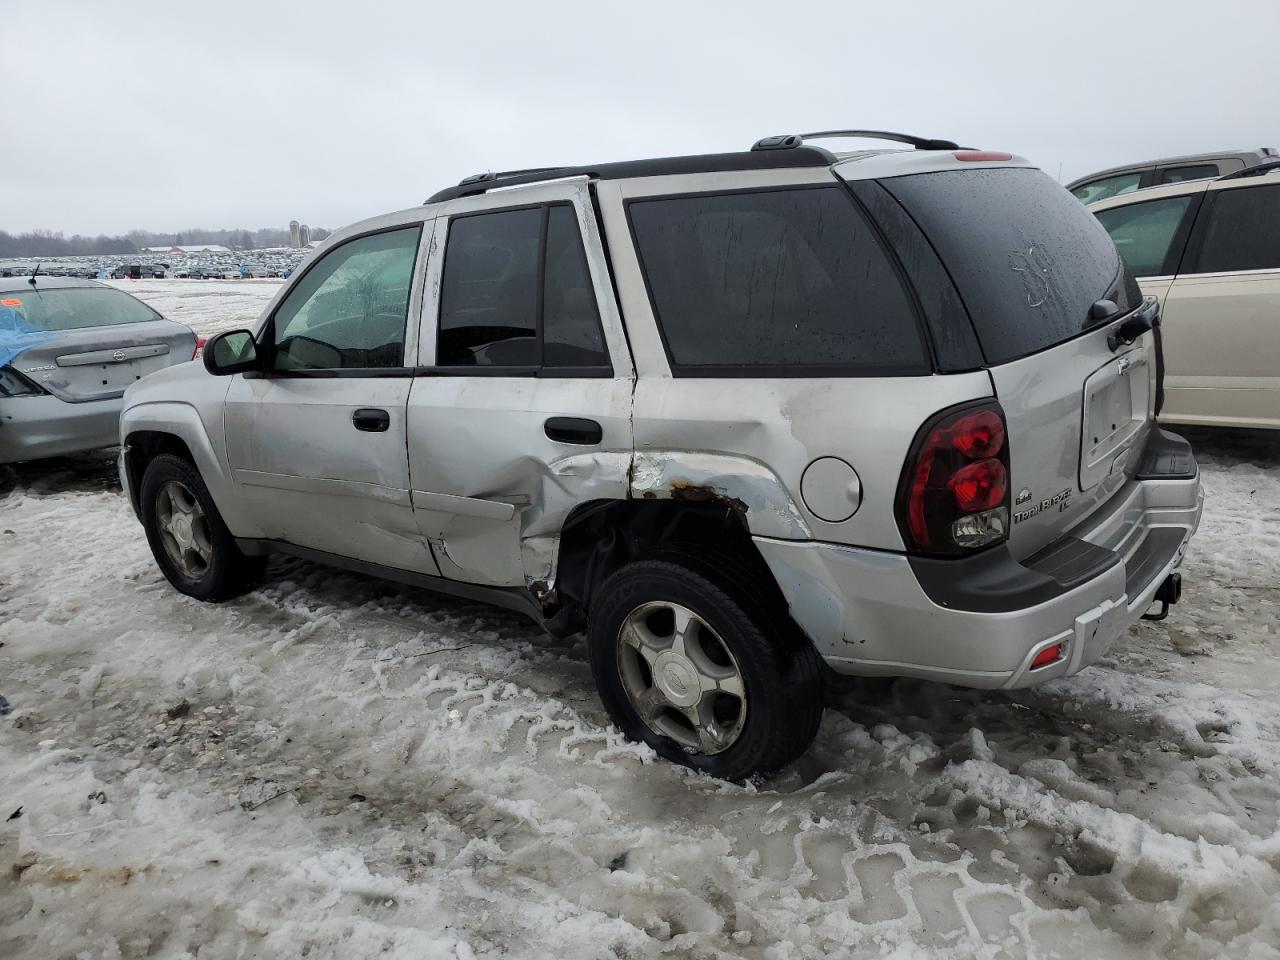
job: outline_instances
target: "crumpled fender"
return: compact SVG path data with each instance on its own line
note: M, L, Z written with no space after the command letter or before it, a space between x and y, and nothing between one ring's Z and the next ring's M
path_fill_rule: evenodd
M780 478L762 463L748 458L695 451L671 450L636 451L632 462L628 495L634 499L670 499L688 502L719 502L736 511L752 535L789 539L812 539L812 533L800 510Z

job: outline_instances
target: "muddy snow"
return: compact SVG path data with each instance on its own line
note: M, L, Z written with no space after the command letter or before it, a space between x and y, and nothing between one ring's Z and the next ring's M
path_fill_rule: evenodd
M350 958L853 957L1280 957L1280 588L1280 442L1194 432L1206 489L1206 517L1185 563L1186 594L1165 623L1141 623L1103 662L1072 679L1017 693L978 692L913 681L838 682L814 749L785 775L757 786L729 786L666 764L613 731L595 697L581 641L553 642L516 615L294 560L274 559L261 589L216 607L179 596L159 575L105 453L0 470L0 690L12 711L0 718L0 958ZM156 282L160 308L207 331L250 321L257 308L190 297L270 297L273 284Z

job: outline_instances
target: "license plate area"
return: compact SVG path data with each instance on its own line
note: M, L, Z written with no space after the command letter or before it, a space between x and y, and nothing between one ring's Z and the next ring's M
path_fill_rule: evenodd
M1107 477L1117 456L1129 447L1148 419L1150 379L1145 348L1139 347L1114 358L1096 371L1085 381L1080 466L1080 485L1082 492L1090 489Z

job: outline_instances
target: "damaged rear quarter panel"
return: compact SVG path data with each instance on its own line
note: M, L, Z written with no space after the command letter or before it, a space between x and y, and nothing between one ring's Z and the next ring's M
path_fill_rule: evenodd
M743 378L642 378L637 384L634 403L635 455L629 490L632 498L719 499L741 513L752 535L796 540L812 539L890 550L904 549L893 508L899 475L917 429L930 415L950 405L992 395L987 373L891 378L755 378L744 372ZM814 459L837 456L854 466L862 485L862 505L851 518L839 523L825 522L807 510L799 489L804 470Z

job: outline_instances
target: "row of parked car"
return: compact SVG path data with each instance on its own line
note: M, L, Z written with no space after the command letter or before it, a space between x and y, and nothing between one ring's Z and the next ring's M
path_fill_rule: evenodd
M254 329L220 333L188 364L195 337L122 307L107 326L74 318L103 288L89 283L0 287L0 322L47 338L4 357L0 459L50 452L42 415L23 418L24 402L119 416L120 476L163 574L179 592L218 602L251 587L272 553L287 553L522 611L556 636L585 632L599 695L619 728L671 760L733 780L774 771L805 751L821 720L825 674L906 675L977 687L1021 687L1072 674L1100 658L1140 617L1164 617L1181 592L1177 569L1201 516L1202 492L1192 448L1158 421L1280 425L1280 363L1255 372L1248 351L1275 351L1280 216L1250 214L1278 201L1280 168L1267 160L1223 177L1139 189L1087 207L1022 158L936 139L876 132L911 149L832 152L815 142L868 131L765 137L749 151L469 177L418 207L364 221L334 235L277 294ZM1243 348L1219 330L1272 324ZM1123 205L1172 202L1177 209L1124 218ZM1172 238L1157 258L1152 237L1172 225Z
M83 258L73 261L44 261L33 259L0 263L0 278L29 276L38 266L39 273L47 276L92 279L144 279L172 277L182 279L288 278L307 251L283 251L253 251L246 255L230 256L223 254L190 255L180 260L150 258Z

